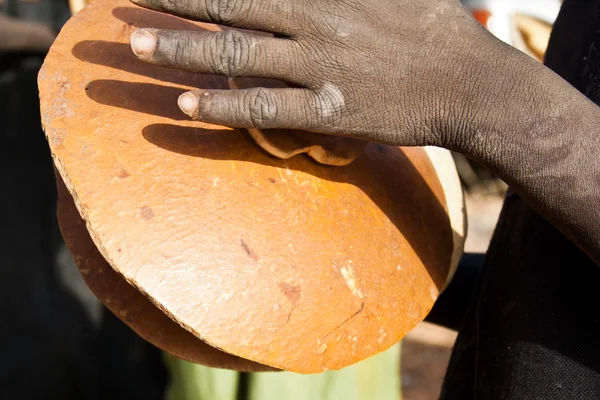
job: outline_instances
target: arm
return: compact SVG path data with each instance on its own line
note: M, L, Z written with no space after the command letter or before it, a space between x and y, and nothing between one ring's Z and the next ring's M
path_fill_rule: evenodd
M409 146L435 145L458 151L484 164L506 181L537 210L598 263L600 258L600 164L595 158L600 152L600 141L596 133L600 124L600 110L574 88L544 66L497 40L484 30L456 0L387 1L383 0L348 0L341 2L313 0L198 1L134 0L136 4L189 18L280 34L279 38L250 35L246 32L174 32L150 29L139 30L132 35L132 50L143 61L192 71L233 76L257 76L284 80L300 87L292 89L256 89L233 91L198 91L185 93L179 100L180 108L194 119L237 127L286 128L351 136L387 144Z
M49 49L54 39L54 34L50 28L43 24L16 19L0 14L0 51L37 51L44 52Z
M485 82L494 82L489 96L482 96L479 103L470 107L467 120L456 126L465 128L462 134L458 132L450 136L459 140L445 144L451 149L461 152L486 166L504 180L536 210L584 251L596 264L600 263L600 162L597 155L600 151L600 108L553 72L519 53L510 51L503 61L498 60L499 69L489 71L493 76L483 78Z

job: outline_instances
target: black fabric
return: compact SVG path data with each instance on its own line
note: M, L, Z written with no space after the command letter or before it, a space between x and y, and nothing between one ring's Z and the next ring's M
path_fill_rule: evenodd
M600 399L600 315L598 295L600 291L600 268L533 210L517 195L509 190L494 236L456 343L442 390L441 399ZM566 0L554 29L546 59L548 65L594 101L600 104L600 0Z
M459 329L463 321L479 274L485 261L485 254L466 253L462 258L451 282L438 298L432 309L426 318L426 321L455 330Z

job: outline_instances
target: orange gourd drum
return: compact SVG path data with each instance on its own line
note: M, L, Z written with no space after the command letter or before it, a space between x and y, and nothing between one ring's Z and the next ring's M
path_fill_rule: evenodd
M309 374L342 368L389 348L424 319L451 276L462 251L465 229L462 191L450 154L441 149L405 148L368 144L358 159L345 166L325 166L302 154L282 161L258 147L246 131L189 120L177 107L178 95L195 88L228 89L228 79L157 67L138 61L129 48L129 36L136 27L219 30L215 25L191 22L136 7L124 0L96 0L68 21L50 51L39 77L42 119L59 178L59 218L63 235L87 284L110 310L148 341L179 357L210 366L251 371L280 369Z

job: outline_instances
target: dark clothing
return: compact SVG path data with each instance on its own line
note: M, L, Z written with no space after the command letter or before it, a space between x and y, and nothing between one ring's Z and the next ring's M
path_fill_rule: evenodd
M600 291L600 268L514 193L509 191L484 265L479 277L456 343L445 380L441 398L446 399L541 399L600 399L600 312L598 298ZM546 58L546 64L595 102L600 104L600 0L566 0L556 23Z
M485 254L469 254L464 254L449 286L440 295L426 319L426 321L455 330L459 330L473 293L478 276L482 268L485 258Z

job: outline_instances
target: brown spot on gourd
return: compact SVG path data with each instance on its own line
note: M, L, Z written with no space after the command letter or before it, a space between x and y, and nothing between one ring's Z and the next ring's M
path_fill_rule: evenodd
M131 175L129 172L122 168L119 168L118 172L117 173L117 177L121 179L124 179L130 176Z
M141 215L144 220L150 220L154 218L154 214L153 210L149 207L147 206L145 206L141 208Z
M243 239L241 239L241 245L244 250L250 258L256 262L257 262L259 258L257 254L253 251Z
M292 304L295 307L301 297L301 285L292 285L285 282L278 282L278 286L281 291L288 299Z
M276 183L276 180L273 178L269 178L269 181L272 183Z

